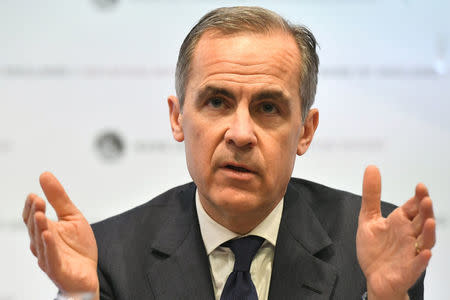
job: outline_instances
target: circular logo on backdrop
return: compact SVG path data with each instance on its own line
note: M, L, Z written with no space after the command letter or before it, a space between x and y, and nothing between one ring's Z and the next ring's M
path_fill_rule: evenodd
M109 9L116 6L119 2L119 0L93 0L93 3L100 9Z
M115 161L122 157L124 153L125 149L125 145L124 141L120 135L116 132L112 131L107 131L100 134L95 140L95 147L96 151L100 156L103 159L107 161Z

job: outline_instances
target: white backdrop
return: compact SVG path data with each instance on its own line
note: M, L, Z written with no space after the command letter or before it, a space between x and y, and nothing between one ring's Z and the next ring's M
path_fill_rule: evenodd
M438 239L425 283L426 299L444 299L448 296L446 273L450 267L448 256L450 249L450 193L448 187L450 176L450 20L450 5L448 1L403 0L327 1L243 1L198 1L114 0L52 1L0 0L0 190L1 194L0 227L0 299L51 299L57 290L41 271L29 250L27 233L21 221L21 212L26 194L40 191L37 176L46 169L54 172L91 223L136 206L171 187L190 180L185 165L183 145L171 140L166 97L174 91L174 71L179 45L189 30L204 13L218 6L238 4L260 5L275 10L293 22L307 25L315 34L320 44L321 65L316 105L321 114L319 130L308 154L298 159L294 175L360 194L363 170L368 163L377 163L383 174L383 200L400 204L410 197L417 182L422 181L429 187L435 208Z

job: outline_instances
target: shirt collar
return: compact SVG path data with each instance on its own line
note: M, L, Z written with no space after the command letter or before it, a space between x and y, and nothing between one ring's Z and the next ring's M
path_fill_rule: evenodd
M238 234L231 231L218 223L209 216L204 209L199 199L198 188L196 191L196 207L201 233L205 246L207 254L208 255L223 243L229 240L241 236ZM281 199L281 200L265 219L246 235L254 235L262 237L275 247L282 214L284 198Z

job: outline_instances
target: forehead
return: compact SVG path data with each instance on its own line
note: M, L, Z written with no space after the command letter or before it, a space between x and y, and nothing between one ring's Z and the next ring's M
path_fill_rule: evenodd
M214 30L210 30L204 33L198 42L193 55L188 86L195 89L212 81L228 84L274 85L284 90L298 91L300 74L300 52L292 35L282 31L275 31L268 33L257 33L247 32L232 34L224 34Z

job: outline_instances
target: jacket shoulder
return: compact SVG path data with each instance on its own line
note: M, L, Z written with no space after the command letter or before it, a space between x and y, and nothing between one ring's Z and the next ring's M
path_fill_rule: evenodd
M174 216L177 211L185 209L193 205L193 201L182 201L187 198L180 196L185 193L192 193L196 190L193 182L175 187L159 195L145 203L129 210L96 223L91 224L98 243L106 239L110 241L116 240L119 244L124 244L124 240L132 237L139 238L140 234L145 230L145 237L148 241L153 232L157 232L161 225L169 218Z

